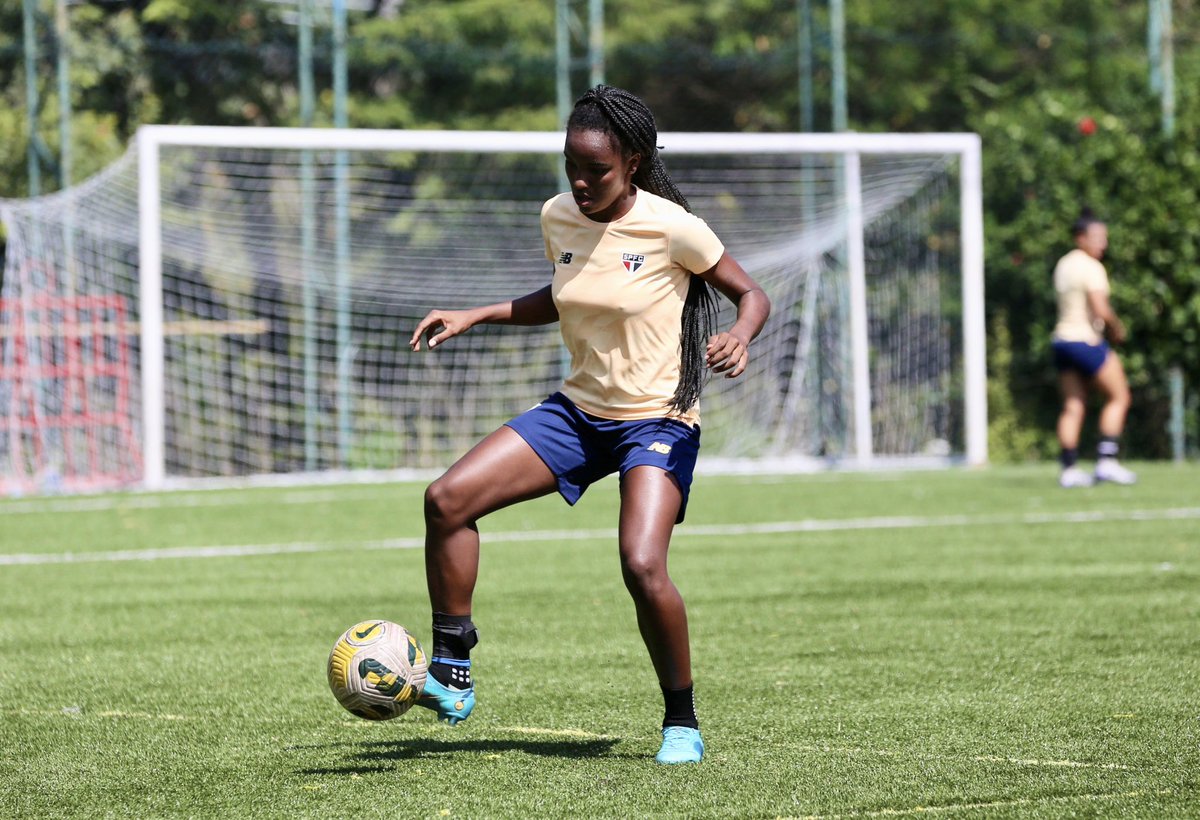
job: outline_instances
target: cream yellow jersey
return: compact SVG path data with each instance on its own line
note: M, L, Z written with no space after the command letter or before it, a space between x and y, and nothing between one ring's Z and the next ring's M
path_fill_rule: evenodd
M1056 265L1053 276L1058 308L1058 320L1053 333L1054 338L1063 341L1098 344L1103 338L1088 302L1088 291L1109 293L1109 284L1104 264L1079 248L1064 255Z
M691 277L714 267L724 253L723 245L706 223L673 202L639 189L634 204L625 215L608 223L593 221L580 212L570 194L561 194L543 205L541 223L547 256L554 265L552 295L558 311L562 336L571 358L571 369L561 391L582 410L603 419L626 420L673 417L693 425L699 422L698 406L681 416L668 406L680 379L681 317Z

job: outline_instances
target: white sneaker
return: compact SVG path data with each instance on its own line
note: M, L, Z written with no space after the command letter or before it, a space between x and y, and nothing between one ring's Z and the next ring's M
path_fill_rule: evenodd
M1121 465L1116 458L1102 458L1097 461L1095 471L1095 481L1100 482L1106 481L1122 485L1132 485L1136 483L1137 477L1135 473Z
M1076 466L1064 468L1060 474L1059 483L1062 488L1089 487L1093 485L1094 481L1092 475L1088 473Z

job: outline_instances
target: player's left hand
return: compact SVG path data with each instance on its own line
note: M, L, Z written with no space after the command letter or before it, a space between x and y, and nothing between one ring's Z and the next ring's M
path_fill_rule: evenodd
M729 332L723 332L709 338L706 350L706 365L716 373L724 373L726 378L735 378L745 371L749 357L747 343Z

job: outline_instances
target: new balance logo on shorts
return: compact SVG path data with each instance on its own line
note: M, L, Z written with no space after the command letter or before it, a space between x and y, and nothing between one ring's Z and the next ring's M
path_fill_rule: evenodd
M641 254L622 253L622 265L631 273L636 273L645 262L645 256Z
M557 261L558 264L569 264L571 261L573 256L572 252L567 252L563 251L560 255Z
M672 449L670 445L660 442L655 442L647 447L647 450L664 455L669 455Z

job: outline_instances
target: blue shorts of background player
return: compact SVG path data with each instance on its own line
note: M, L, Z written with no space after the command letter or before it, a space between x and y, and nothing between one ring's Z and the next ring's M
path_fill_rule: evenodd
M1052 348L1055 365L1058 371L1074 370L1089 378L1094 377L1106 360L1109 350L1109 345L1103 341L1095 345L1084 342L1063 341L1055 339L1052 343Z
M700 429L677 420L666 418L630 421L619 421L600 418L583 412L563 394L556 392L538 405L513 419L506 425L519 434L546 464L556 477L560 495L571 505L575 504L589 485L615 471L621 476L634 467L646 465L658 467L671 474L680 488L682 499L676 522L683 522L700 444Z

